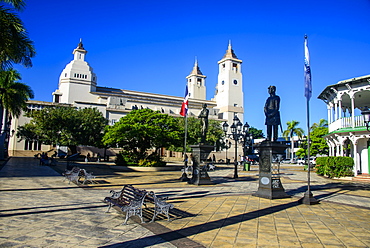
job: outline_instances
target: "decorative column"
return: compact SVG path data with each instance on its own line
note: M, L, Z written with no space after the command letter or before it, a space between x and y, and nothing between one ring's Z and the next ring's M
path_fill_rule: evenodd
M352 123L351 124L353 129L355 126L355 99L354 94L350 94L351 104L351 121Z
M337 140L336 147L336 156L341 156L341 146L338 142Z
M361 168L358 162L359 162L358 158L357 145L357 141L356 143L354 142L353 141L354 146L353 144L353 153L354 153L353 155L355 167L355 175L356 177L359 173L360 172L361 174Z
M360 161L358 157L358 138L351 133L350 134L350 139L352 143L353 149L353 153L354 165L354 175L356 176L360 173L358 172L362 173L362 169L360 165Z
M338 112L338 102L339 101L335 100L334 105L334 113L335 111L334 115L335 121L338 120L339 117Z
M327 104L327 112L328 120L328 124L332 123L331 116L331 109L329 104Z

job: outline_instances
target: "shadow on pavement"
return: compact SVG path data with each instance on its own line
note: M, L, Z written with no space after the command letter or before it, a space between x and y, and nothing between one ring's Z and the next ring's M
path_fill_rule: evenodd
M157 245L164 242L171 242L191 236L196 234L205 232L213 230L218 228L227 226L239 223L267 215L279 212L280 211L297 206L300 203L296 202L291 202L289 203L283 204L262 209L218 220L189 227L187 227L177 231L172 231L167 228L163 228L168 230L164 231L166 232L157 233L155 228L151 228L151 226L146 224L142 225L150 230L156 234L148 237L142 238L120 243L105 246L101 246L101 248L126 247L143 247L142 245L144 244L148 246L153 245ZM153 239L157 236L161 237L164 241L160 241L157 239ZM205 247L198 244L198 246L187 246L190 247Z

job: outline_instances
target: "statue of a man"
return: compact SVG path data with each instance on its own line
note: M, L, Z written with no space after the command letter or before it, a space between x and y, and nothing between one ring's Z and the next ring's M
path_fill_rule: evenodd
M201 143L203 143L204 144L206 140L206 135L208 128L208 120L209 110L207 108L207 103L206 105L204 102L203 107L198 117L201 121Z
M276 86L268 86L268 91L270 95L267 99L265 104L264 111L266 117L265 124L266 126L267 124L267 140L272 141L270 140L276 141L278 137L278 126L281 125L280 114L279 110L280 104L280 97L275 94L276 90ZM273 132L273 137L272 135Z

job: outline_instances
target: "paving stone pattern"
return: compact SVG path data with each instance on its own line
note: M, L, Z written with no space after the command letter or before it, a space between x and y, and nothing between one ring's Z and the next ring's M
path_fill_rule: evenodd
M66 166L61 162L56 167L38 166L38 160L31 158L11 158L0 171L0 247L190 247L370 247L370 226L368 222L370 214L370 184L351 182L324 178L311 173L311 188L315 198L320 199L320 204L311 206L298 204L297 200L303 195L307 188L307 173L297 166L285 166L281 169L283 186L292 198L270 200L252 196L258 186L258 168L253 166L251 171L239 171L240 179L232 180L233 166L220 166L209 175L216 184L203 186L190 185L177 179L181 176L181 171L149 172L123 172L111 166L94 163L80 165L89 171L95 172L97 183L83 186L64 181L60 173ZM138 218L131 218L128 225L122 225L125 217L113 209L106 214L107 204L101 202L111 189L120 189L125 184L132 184L136 187L154 191L161 196L168 196L175 207L171 212L171 223L163 216L153 223L140 224ZM143 211L147 221L152 217L152 211L150 207Z

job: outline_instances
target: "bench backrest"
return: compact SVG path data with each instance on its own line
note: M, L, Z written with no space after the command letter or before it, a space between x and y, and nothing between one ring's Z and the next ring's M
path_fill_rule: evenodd
M147 191L145 190L141 190L136 188L131 185L125 185L117 199L120 202L127 204L133 200L136 201L142 201L145 197L147 195Z

